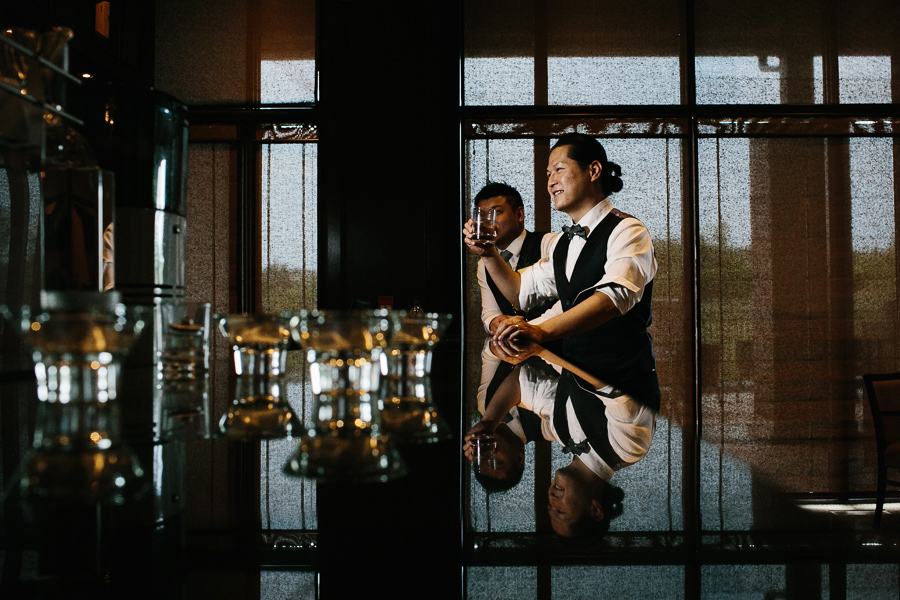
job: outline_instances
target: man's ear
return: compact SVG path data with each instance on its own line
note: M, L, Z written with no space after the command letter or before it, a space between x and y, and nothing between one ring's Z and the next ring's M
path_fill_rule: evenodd
M592 499L590 507L590 514L592 519L599 522L603 520L605 516L604 510L600 502L596 499Z
M523 468L525 464L525 455L524 450L519 452L517 459L517 467L519 468Z
M599 180L602 172L602 164L597 160L595 160L588 165L591 181Z
M523 223L524 223L525 217L524 208L523 206L519 206L516 210L516 215L518 222Z

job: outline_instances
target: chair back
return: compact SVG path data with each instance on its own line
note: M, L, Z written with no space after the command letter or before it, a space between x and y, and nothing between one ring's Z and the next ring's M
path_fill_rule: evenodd
M900 442L900 373L891 373L889 374L864 374L863 378L873 418L878 446L880 452L890 445Z

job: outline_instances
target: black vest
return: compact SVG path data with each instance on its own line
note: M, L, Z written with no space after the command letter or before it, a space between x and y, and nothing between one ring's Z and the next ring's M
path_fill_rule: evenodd
M570 441L580 442L583 440L572 440L569 429L566 408L567 402L571 400L576 417L591 447L611 469L618 469L626 464L609 443L608 422L605 405L599 398L581 388L576 381L576 375L564 370L560 378L554 405L553 422L557 434L564 445ZM589 388L589 384L581 382Z
M543 439L542 426L540 417L532 412L520 407L518 411L519 420L526 438L526 442L529 442ZM515 369L515 365L504 361L501 361L491 380L486 391L485 402L485 411L492 400L498 389L505 379L513 373ZM539 368L538 363L543 363L542 360L536 357L532 357L526 360L526 363L530 362Z
M568 360L655 410L659 409L660 395L652 343L647 328L652 322L651 304L653 285L652 281L645 286L641 301L625 314L610 320L598 327L562 340L560 354ZM604 276L609 237L622 218L610 212L601 222L595 230L591 232L574 268L571 281L565 275L565 266L570 239L566 235L561 238L553 255L554 273L559 297L564 311L572 308L592 295L591 287Z
M555 302L551 301L526 311L515 309L502 293L488 273L485 272L487 283L503 315L515 315L522 316L527 320L538 317L551 307ZM525 237L519 256L516 269L519 270L532 265L541 259L541 243L546 232L526 232Z

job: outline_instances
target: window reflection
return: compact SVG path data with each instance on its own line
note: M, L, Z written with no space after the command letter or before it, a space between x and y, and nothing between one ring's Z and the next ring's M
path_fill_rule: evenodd
M260 208L261 294L263 310L270 313L316 308L317 294L317 145L313 143L274 143L261 146ZM260 505L263 529L315 530L317 526L315 503L315 484L312 480L289 478L283 475L282 469L296 448L296 439L263 442L261 451L262 489ZM287 399L302 423L310 423L312 405L308 369L300 350L289 352L287 370Z
M467 159L466 166L469 197L474 198L475 194L488 183L493 182L505 183L517 189L522 197L525 209L525 228L531 231L535 231L535 197L543 199L545 193L543 189L535 191L534 162L534 141L529 139L472 140L467 143Z
M857 252L874 252L887 250L896 245L894 223L894 185L895 175L893 169L895 142L889 138L853 138L849 141L850 161L850 189L852 208L853 249Z
M237 0L224 3L207 0L158 0L156 14L156 87L173 95L188 104L294 103L315 101L315 2L311 0Z
M779 68L780 61L775 57L737 56L698 56L695 63L697 87L696 92L698 104L779 104L781 100L781 74Z
M891 89L891 56L840 56L838 60L840 77L840 102L849 104L854 103L888 103L892 102Z
M850 455L865 451L869 438L846 437L846 428L864 429L867 417L863 409L859 381L860 373L891 369L897 354L891 339L898 322L893 299L897 291L893 251L895 236L891 139L873 138L830 139L826 138L700 140L700 165L702 364L704 438L751 467L751 490L765 481L789 492L860 489L871 474L866 467L851 470L842 466ZM735 481L736 474L712 455L703 466L703 487L739 490L748 484ZM756 506L754 524L764 517Z
M678 104L680 100L680 61L678 57L551 57L547 59L548 105L625 105ZM789 79L785 79L788 66L779 56L698 56L695 60L697 104L782 104L785 85L791 90L810 90L804 103L820 104L824 102L823 59L821 55L809 57L806 63L792 68ZM517 58L469 58L465 60L465 103L470 106L535 105L535 59ZM891 62L889 56L842 56L838 58L840 103L891 103Z

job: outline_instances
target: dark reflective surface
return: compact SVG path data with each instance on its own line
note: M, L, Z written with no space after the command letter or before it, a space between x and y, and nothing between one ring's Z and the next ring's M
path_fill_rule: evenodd
M526 597L586 596L603 584L615 598L644 592L651 581L657 598L688 598L700 590L731 591L741 598L776 592L795 597L852 597L864 589L874 598L894 597L899 588L897 565L900 548L897 520L891 521L890 497L886 523L878 530L873 529L874 499L863 493L798 493L777 484L759 465L667 420L665 393L660 413L631 400L606 396L599 381L545 348L534 345L503 346L487 339L470 347L470 354L480 353L480 376L476 391L466 398L466 423L472 423L464 450L468 459L464 479L465 556L467 597L500 597L511 592ZM473 435L499 414L503 415L495 431L498 458L487 476L475 472ZM558 403L565 402L572 422L581 421L590 447L581 455L582 430L574 433L567 449L560 433ZM571 526L573 511L592 515L591 503L603 512L608 524L597 527ZM522 464L521 480L509 486L519 456ZM583 477L582 465L594 466L594 479ZM759 453L778 446L776 439L756 448ZM622 459L618 465L608 458L611 446ZM577 405L594 402L593 412Z

